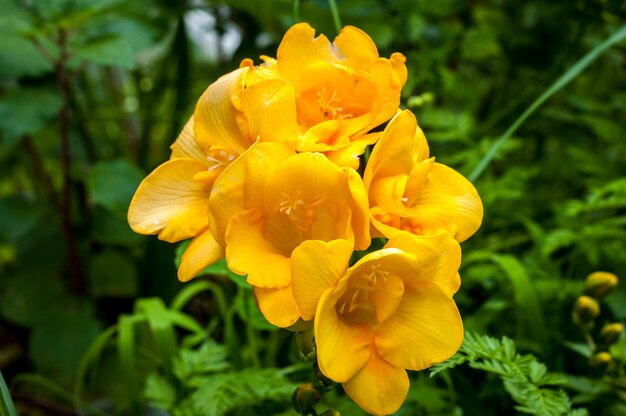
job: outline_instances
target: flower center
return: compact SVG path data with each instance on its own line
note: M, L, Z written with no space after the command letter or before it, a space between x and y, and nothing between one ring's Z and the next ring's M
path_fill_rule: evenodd
M239 156L239 151L235 149L211 148L206 156L209 163L208 171L225 168Z
M419 219L415 218L410 218L402 217L396 214L390 214L386 213L388 214L376 215L375 214L374 218L384 224L394 228L410 232L411 234L421 235L423 232L422 224L420 223Z
M320 90L316 94L317 99L317 103L324 119L326 120L337 119L345 119L353 116L350 114L343 114L344 109L342 105L342 100L337 97L337 91L328 92L325 86Z
M283 198L279 204L279 212L288 217L296 226L302 232L308 231L311 227L320 217L326 213L325 205L326 195L319 195L311 198L307 201L300 189L295 192L291 194L287 193L283 193Z

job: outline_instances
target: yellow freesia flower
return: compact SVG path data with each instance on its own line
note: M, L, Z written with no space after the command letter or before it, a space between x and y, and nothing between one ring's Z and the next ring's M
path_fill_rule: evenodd
M393 414L403 403L409 388L409 380L405 369L420 370L447 359L457 351L463 339L463 328L461 319L452 296L459 289L460 279L458 274L461 258L460 245L446 232L427 237L401 233L391 238L383 249L368 254L348 269L348 264L352 251L351 243L343 240L323 241L306 241L296 248L292 254L293 294L304 318L315 315L315 335L319 367L326 376L342 384L347 394L367 412L379 415Z
M390 238L403 230L418 235L431 235L443 230L448 231L457 241L462 242L474 234L482 222L483 208L481 200L474 186L464 177L453 169L436 162L434 157L429 158L429 149L424 134L418 126L414 115L408 110L404 110L394 117L385 129L370 157L364 175L364 180L369 197L372 225L381 235Z
M171 242L194 238L181 258L178 276L181 281L188 281L207 266L224 257L224 248L216 242L208 227L208 209L209 197L214 181L228 165L256 141L278 141L294 148L297 136L293 106L293 88L284 81L276 78L263 68L246 65L222 77L208 87L200 99L193 115L172 147L172 154L170 160L157 167L140 185L131 202L128 214L129 224L135 232L143 234L157 234L160 239ZM281 117L276 117L274 111L281 111Z
M294 86L299 134L298 152L322 152L340 166L358 167L358 158L366 146L375 142L380 134L366 134L373 128L390 119L398 109L401 90L406 81L407 75L404 55L395 52L389 59L379 57L378 50L369 36L361 30L351 26L344 27L332 44L324 35L315 36L315 30L305 23L295 25L288 30L278 48L276 60L263 57L269 67L275 68L278 75Z
M229 268L236 273L248 276L247 281L253 286L260 309L269 322L280 327L288 327L302 317L291 292L291 252L306 240L330 241L341 238L350 241L350 246L365 250L370 244L367 198L362 180L354 170L337 166L320 153L296 153L288 146L278 143L257 143L225 170L215 182L210 199L210 227L219 244L226 247L226 258Z

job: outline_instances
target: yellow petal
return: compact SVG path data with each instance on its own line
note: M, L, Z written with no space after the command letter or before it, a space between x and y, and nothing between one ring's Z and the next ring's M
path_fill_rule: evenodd
M349 167L355 170L359 168L360 161L359 160L359 156L363 154L365 149L369 145L374 144L379 138L381 134L380 132L374 132L376 133L366 134L352 141L345 147L330 151L325 153L329 159L339 166Z
M352 26L345 26L340 32L333 42L334 46L341 52L346 65L359 69L366 68L379 58L377 47L369 36L361 30Z
M367 412L374 415L389 415L395 413L400 407L406 398L410 384L406 371L401 367L393 366L377 355L374 349L374 350L368 362L352 379L347 382L343 383L343 387L348 396Z
M261 207L263 203L265 184L269 176L279 163L295 153L288 145L277 143L258 143L251 147L225 169L219 176L213 186L210 201L210 213L209 224L214 236L219 244L225 246L225 234L229 221L236 215L249 208Z
M412 370L421 370L429 367L433 364L446 360L457 351L463 341L463 327L460 315L454 301L435 284L427 281L422 281L410 288L405 286L405 292L402 300L393 316L387 320L376 330L375 341L380 356L392 365Z
M229 267L235 274L248 275L247 282L253 286L267 288L278 288L290 285L291 281L291 273L290 254L273 245L266 238L264 232L265 222L261 212L251 209L236 216L230 221L226 234L226 259Z
M340 320L335 309L337 300L333 293L333 288L329 288L321 297L318 306L314 325L315 329L318 362L321 370L328 377L337 382L345 382L351 379L367 362L370 356L371 335L366 327L350 325Z
M407 69L405 64L406 58L402 53L396 52L391 55L390 59L389 59L392 65L393 70L400 84L404 86L406 82L408 73L407 74Z
M196 142L194 136L194 117L192 115L185 125L182 131L176 140L171 146L172 152L170 159L181 158L192 158L206 164L207 160L206 155L200 146Z
M214 238L209 229L207 228L196 236L193 239L182 255L180 265L178 271L178 277L180 281L185 282L190 280L197 275L204 269L224 257L224 248L217 243Z
M298 246L291 255L292 281L293 295L304 319L309 320L314 317L320 297L329 288L336 285L339 279L344 275L353 251L353 244L345 240L334 240L329 243L317 240L307 240Z
M208 204L210 188L193 180L194 174L207 170L205 165L193 159L183 158L168 160L158 167L143 180L136 192L129 207L128 218L129 225L135 232L143 234L157 234L162 241L174 242L193 237L208 225Z
M433 234L442 230L450 232L458 242L463 242L477 231L482 221L483 213L483 208L481 200L474 186L464 177L453 169L439 163L435 163L430 171L426 182L419 191L406 215L416 219L416 225L421 228L424 235Z
M417 122L414 115L410 111L406 110L397 114L386 127L380 139L374 148L368 162L364 175L364 181L369 190L371 182L380 178L389 177L403 174L407 175L411 173L416 160L416 153L424 153L425 140L422 142L423 135L418 133L417 126Z
M300 313L293 296L291 286L287 286L282 288L274 289L254 287L254 292L260 310L266 319L272 324L282 328L286 328L296 323L301 318Z
M335 59L330 47L330 43L324 35L315 36L315 31L312 27L305 23L300 23L291 27L285 34L277 50L277 65L279 73L290 82L296 84L296 88L298 88L303 68L319 60L333 60Z
M355 170L348 168L343 168L344 172L348 174L348 184L352 199L352 225L355 237L355 248L358 250L364 250L368 248L371 243L370 228L370 222L368 206L367 192L361 178Z
M418 272L414 274L410 282L426 280L434 283L440 287L446 295L451 296L456 293L460 285L460 279L458 272L461 262L461 249L458 243L446 232L441 232L435 235L429 236L416 236L406 232L400 232L393 236L384 247L387 248L397 248L402 250L415 256L419 264Z
M213 146L226 149L234 149L242 152L250 146L254 140L241 133L237 119L239 112L233 104L233 100L237 100L243 89L243 77L249 68L245 67L231 72L221 77L209 86L201 96L196 106L194 114L194 128L195 138L199 146L206 151Z
M262 142L281 142L289 144L294 150L297 139L297 132L295 98L293 87L282 79L273 79L250 85L242 92L242 108L247 124L250 138L258 138Z

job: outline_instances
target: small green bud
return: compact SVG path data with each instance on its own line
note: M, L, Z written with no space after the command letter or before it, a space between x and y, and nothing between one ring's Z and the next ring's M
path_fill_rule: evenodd
M610 345L616 342L619 338L623 330L623 325L619 323L611 323L603 326L601 330L600 335L602 340L606 345Z
M584 293L589 296L593 297L597 299L602 299L612 291L614 290L618 283L618 279L616 275L608 272L594 272L587 276L584 286Z
M313 369L316 376L320 381L321 382L323 387L329 387L333 386L337 383L336 382L324 375L319 366L318 360L315 360L313 364Z
M333 409L329 409L320 414L320 416L341 416L340 412Z
M593 327L594 319L597 318L600 313L600 308L599 304L597 300L591 297L587 296L580 296L576 301L572 314L574 322L579 326L585 328L589 328Z
M292 404L295 410L301 415L308 415L312 414L315 404L321 399L321 392L313 383L306 383L298 386L295 390L292 396Z
M607 370L611 364L612 360L611 355L607 352L603 351L595 354L591 357L591 365L594 367L599 369L603 371Z

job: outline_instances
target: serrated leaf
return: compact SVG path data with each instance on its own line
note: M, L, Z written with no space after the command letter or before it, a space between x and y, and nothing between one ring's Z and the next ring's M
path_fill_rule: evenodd
M176 404L177 395L175 387L165 379L157 374L151 374L147 376L144 392L145 399L149 401L152 406L160 409L171 410Z
M220 345L211 340L208 340L200 346L197 350L181 350L179 354L173 359L173 371L176 377L184 383L189 383L194 376L203 375L224 371L230 367L227 358L228 353L226 348L222 345Z

